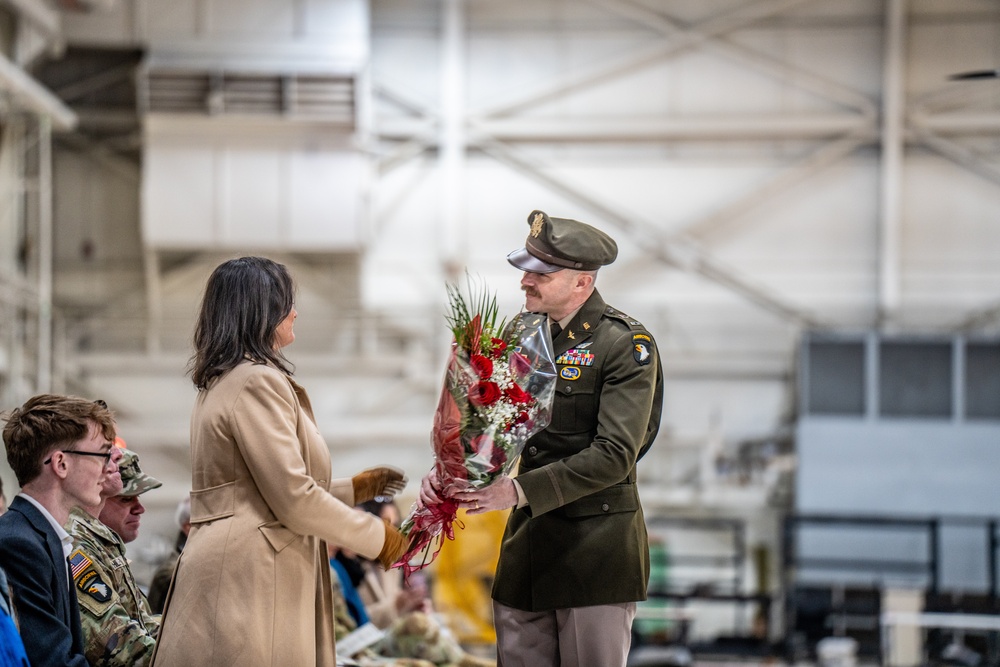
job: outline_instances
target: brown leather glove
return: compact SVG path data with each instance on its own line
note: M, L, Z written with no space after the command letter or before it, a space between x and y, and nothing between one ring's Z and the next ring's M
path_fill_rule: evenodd
M389 523L388 520L383 520L385 529L385 540L382 549L377 558L384 570L388 571L395 562L406 552L408 545L408 538L403 535L400 531Z
M394 467L382 466L360 472L352 478L355 505L371 500L377 496L391 498L405 487L406 477L402 471Z

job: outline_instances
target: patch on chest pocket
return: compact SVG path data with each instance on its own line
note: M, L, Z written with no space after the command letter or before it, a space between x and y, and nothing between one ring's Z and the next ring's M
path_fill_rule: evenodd
M581 371L578 367L568 366L562 368L560 372L560 378L567 380L574 381L579 379L581 375Z

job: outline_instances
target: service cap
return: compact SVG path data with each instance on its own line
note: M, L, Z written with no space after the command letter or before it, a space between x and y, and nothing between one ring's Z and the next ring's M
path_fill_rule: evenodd
M542 211L534 210L527 218L530 229L524 248L513 251L507 257L509 263L518 269L533 273L551 273L564 269L591 271L611 263L616 259L618 250L615 242L610 236L590 225L571 219L550 217Z
M139 465L138 454L125 448L124 454L118 465L123 485L123 491L118 495L130 497L137 496L149 490L163 486L160 481L142 471Z

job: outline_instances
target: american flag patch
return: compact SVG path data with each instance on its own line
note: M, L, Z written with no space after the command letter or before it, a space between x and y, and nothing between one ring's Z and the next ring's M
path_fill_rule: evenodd
M92 564L92 561L79 549L71 554L69 561L71 568L72 577L75 579Z

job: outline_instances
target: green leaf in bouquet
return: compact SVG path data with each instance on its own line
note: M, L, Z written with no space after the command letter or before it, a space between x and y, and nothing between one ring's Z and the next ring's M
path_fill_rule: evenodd
M474 280L467 272L465 293L456 285L446 285L450 311L444 317L459 348L468 354L488 354L492 348L491 338L499 337L506 323L505 318L498 321L499 311L495 292L488 291L483 280Z

